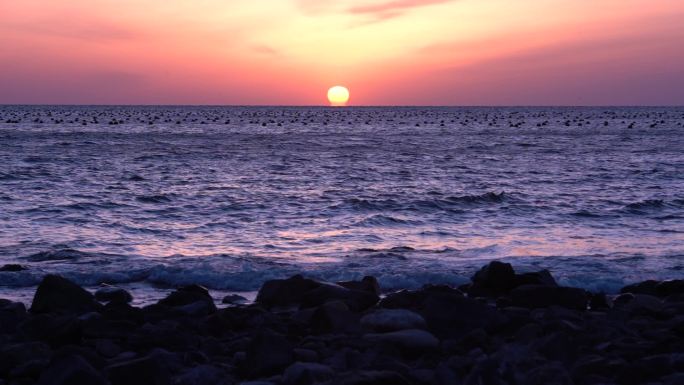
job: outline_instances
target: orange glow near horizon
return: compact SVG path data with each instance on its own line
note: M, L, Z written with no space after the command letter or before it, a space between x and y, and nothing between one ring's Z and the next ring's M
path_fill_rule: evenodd
M681 26L684 4L681 0L523 0L512 2L505 0L341 0L327 3L315 0L206 0L198 3L175 0L26 0L0 2L0 103L127 104L226 104L321 105L321 92L339 81L354 90L354 105L396 105L655 104L684 105L684 30Z

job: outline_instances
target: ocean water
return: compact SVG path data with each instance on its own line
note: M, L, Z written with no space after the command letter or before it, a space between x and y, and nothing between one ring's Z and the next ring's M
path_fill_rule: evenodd
M385 289L414 288L427 283L463 284L482 265L493 259L509 261L522 271L548 267L561 283L612 292L625 284L645 279L684 278L684 108L304 108L272 107L0 106L0 263L19 263L29 268L22 272L0 272L0 297L29 299L44 273L60 273L92 289L104 282L131 288L140 302L150 301L178 285L196 283L207 286L218 296L226 292L254 292L265 280L300 273L332 281L375 275Z

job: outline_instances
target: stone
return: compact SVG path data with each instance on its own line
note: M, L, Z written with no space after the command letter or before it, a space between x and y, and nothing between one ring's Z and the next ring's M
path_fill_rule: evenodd
M222 300L222 304L243 304L248 302L247 298L237 294L228 294L230 295L226 295Z
M214 313L217 309L211 296L206 288L198 285L189 285L178 289L159 301L157 305L171 307L187 315L204 315Z
M101 306L95 299L93 295L76 284L58 275L46 275L38 287L34 296L30 312L37 313L65 312L70 313L83 313L100 310Z
M174 385L230 385L234 383L225 370L212 365L199 365L189 369L183 373L174 380Z
M299 305L303 300L304 294L322 285L318 281L307 279L300 275L296 275L290 278L281 280L271 280L264 283L257 294L256 302L267 307Z
M112 303L130 303L133 299L132 295L127 291L121 288L116 287L112 286L106 286L99 289L95 292L95 299L101 302Z
M339 301L331 301L323 304L315 309L312 313L308 321L312 330L316 333L337 333L352 332L359 329L359 315L351 311L345 302Z
M378 309L360 318L360 322L362 326L372 331L381 332L393 331L409 329L425 329L427 325L426 321L421 315L409 310L403 309Z
M118 363L109 366L105 369L108 378L112 385L166 385L171 383L169 373L155 360L149 356Z
M6 264L1 267L0 268L0 272L17 272L21 271L28 270L27 268L21 265L17 264Z
M471 279L473 282L469 290L469 295L473 296L484 295L495 295L505 293L515 287L516 281L515 273L511 264L493 261L480 269Z
M286 385L309 385L325 381L333 377L334 373L330 367L321 364L313 363L296 362L290 366L284 371L282 381Z
M366 370L368 371L363 371L353 372L343 376L335 382L335 385L339 384L340 385L407 385L412 384L403 376L396 372L383 370L377 371Z
M272 332L267 331L256 334L247 348L243 371L248 377L255 378L269 376L280 372L293 363L294 359L293 348L290 342L283 336Z
M380 286L376 278L371 276L364 276L361 281L349 281L337 282L337 284L348 289L352 290L365 291L380 296L381 292Z
M586 291L582 289L569 287L557 287L542 285L526 285L515 288L511 293L512 305L529 308L542 308L557 305L571 309L582 310L586 310L588 301L588 295Z
M374 342L388 343L410 351L418 351L436 349L439 345L439 340L433 335L425 330L413 329L409 329L405 330L383 333L371 333L363 336L364 339Z
M107 380L84 359L77 355L69 355L59 357L53 360L45 371L41 375L36 385L70 385L74 384L85 385L107 385Z

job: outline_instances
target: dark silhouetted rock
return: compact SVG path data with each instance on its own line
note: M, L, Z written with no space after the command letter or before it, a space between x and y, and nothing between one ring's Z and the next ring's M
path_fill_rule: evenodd
M596 293L592 294L589 302L589 306L591 310L604 310L612 308L612 301L606 294L602 293Z
M541 308L556 305L572 309L581 310L586 310L588 301L588 295L586 291L582 289L567 287L557 287L541 285L525 285L514 289L511 293L512 305L529 308Z
M170 384L170 377L169 372L152 357L144 357L115 364L107 367L105 370L112 385L165 385Z
M34 296L30 312L37 313L64 312L82 313L99 310L101 306L90 293L76 284L60 276L54 275L47 275L42 281L38 287Z
M325 381L333 377L334 373L332 369L325 365L314 363L309 363L297 362L286 369L283 375L283 383L286 385L309 385Z
M247 298L237 294L230 294L226 296L222 299L222 303L225 304L241 304L246 303L248 302Z
M406 330L402 330L384 333L372 333L364 335L364 339L375 342L388 343L409 351L418 353L424 350L436 349L439 345L439 340L430 333L424 330L416 329L408 329Z
M403 309L378 309L360 318L361 325L371 331L382 332L394 331L408 329L425 329L427 325L426 321L421 315L409 310Z
M27 270L27 268L21 265L17 264L6 264L1 267L0 268L0 272L15 272Z
M516 279L514 270L511 264L493 261L480 269L471 279L473 283L469 289L469 295L473 296L488 295L496 295L506 293L516 286Z
M351 289L335 284L320 282L314 280L306 279L298 275L284 280L276 280L268 281L263 285L258 294L256 300L259 303L267 307L282 306L291 306L295 305L305 307L314 307L319 306L327 302L339 300L344 302L348 305L350 309L358 311L366 309L377 303L379 299L378 295L370 291Z
M348 281L338 282L337 284L348 289L369 292L378 296L381 294L381 289L379 284L376 278L371 276L366 276L360 281Z
M121 288L110 286L106 286L99 289L95 292L95 299L101 302L116 303L130 303L133 299L132 295L127 291Z
M77 355L67 355L58 357L51 362L49 366L41 375L37 383L39 385L71 385L75 384L82 385L107 385L107 380L84 359Z
M248 376L253 378L269 376L280 372L294 362L293 346L284 336L270 332L263 332L256 335L250 343L247 349L244 365L244 371Z
M411 384L405 377L398 373L390 371L361 371L357 372L354 372L341 377L335 384L346 385L407 385Z
M515 276L515 287L526 285L539 285L554 286L558 286L556 281L548 270L544 269L536 272L532 272L517 274Z
M211 296L206 288L198 285L190 285L178 289L170 294L166 297L158 302L159 305L171 307L188 315L204 315L214 313L217 309Z
M359 315L349 309L346 303L339 301L330 301L316 308L311 315L309 322L312 329L315 333L339 333L357 331L359 328Z
M648 280L638 283L637 283L623 287L620 292L623 293L642 294L660 297L665 297L677 294L684 294L684 280L670 280L662 281Z

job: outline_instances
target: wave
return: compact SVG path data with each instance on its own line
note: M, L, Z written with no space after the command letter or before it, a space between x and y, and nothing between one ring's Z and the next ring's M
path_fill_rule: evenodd
M158 204L163 203L167 203L171 201L171 198L165 195L161 194L157 195L152 195L140 196L136 197L136 200L143 203Z
M639 214L671 208L675 208L679 209L684 207L684 199L674 199L669 201L662 199L647 199L642 201L626 204L623 209L631 213L635 213Z
M454 210L481 205L500 204L510 199L509 195L504 192L497 193L493 192L485 192L487 193L473 195L451 196L441 199L423 199L404 201L400 201L393 199L372 200L356 198L347 199L342 203L329 207L333 209L348 208L358 211L404 211L447 210Z

